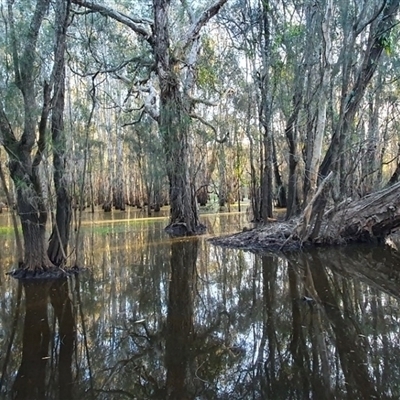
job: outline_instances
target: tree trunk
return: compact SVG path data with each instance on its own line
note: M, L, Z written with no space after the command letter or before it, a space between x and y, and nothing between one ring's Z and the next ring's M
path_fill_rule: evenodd
M157 74L159 78L160 88L160 107L159 124L164 146L167 172L170 186L170 201L171 209L170 224L165 228L172 237L205 233L205 226L199 223L195 194L189 176L189 151L188 134L190 119L179 89L180 85L177 61L170 59L170 46L168 12L170 1L154 0L154 11L155 17L154 28L157 33L154 46L155 50Z
M40 167L42 159L47 155L48 136L46 131L46 127L50 109L54 106L52 131L55 145L59 144L58 139L58 132L63 129L62 118L62 113L64 97L64 66L65 32L67 25L67 5L60 0L57 4L56 21L54 25L58 27L54 52L54 63L49 82L44 80L42 89L43 101L40 116L37 111L37 94L40 88L38 84L38 71L40 58L37 53L40 48L37 44L43 21L48 10L49 0L37 0L27 33L17 35L14 19L14 2L8 2L8 18L10 22L10 39L15 82L23 100L23 114L24 118L22 135L17 140L16 131L10 124L2 103L0 103L0 130L4 138L4 146L10 158L9 167L11 177L15 185L17 196L17 206L21 221L24 241L24 268L34 273L53 266L48 256L46 239L47 205L47 199L43 196L40 178ZM60 207L66 207L68 197L63 189L59 192L58 184L62 181L62 174L61 161L55 151L54 158L56 190L59 200L57 220L60 225L59 233L63 236L68 236L61 226L65 224ZM55 103L52 102L52 91L54 87L57 91L54 96ZM35 144L37 144L36 154L32 154ZM58 261L59 257L53 257Z
M218 195L219 199L219 203L220 211L225 211L225 207L227 202L228 189L227 187L226 164L226 157L224 144L220 144L218 150L218 162L219 182Z
M323 141L325 133L327 115L327 100L329 96L328 90L331 77L331 44L330 29L332 13L332 0L327 1L325 13L321 26L323 37L323 52L321 55L321 83L319 88L316 131L312 143L312 153L310 161L310 167L308 172L309 190L306 196L306 206L310 203L317 191L318 179L318 172L319 172ZM312 230L312 222L315 217L315 209L308 213L303 213L304 222L301 233L302 241L307 239Z
M54 88L55 95L54 106L52 110L51 127L53 147L54 184L56 192L56 218L50 238L47 254L54 265L60 266L65 263L70 230L70 226L72 214L71 203L71 197L68 191L65 175L66 139L64 129L64 120L63 116L64 112L65 94L65 42L69 11L69 3L61 0L57 2L56 24L57 28L56 38L55 53L59 55L56 59L57 64L54 68L55 76Z
M391 233L391 231L400 226L400 182L394 185L367 196L360 200L355 201L347 205L341 210L334 215L329 225L335 226L337 233L341 239L352 242L368 241L375 240L381 240L386 236Z
M328 149L319 170L319 174L322 179L328 175L331 170L336 170L339 174L341 185L342 195L345 195L344 190L345 176L348 172L343 170L344 160L343 162L345 142L348 137L367 87L371 80L376 70L394 24L395 17L398 12L400 0L389 0L386 5L382 7L381 12L376 21L369 21L370 27L368 41L366 50L360 66L359 67L357 77L351 89L343 97L339 119L337 124ZM315 205L317 215L313 233L314 237L318 235L327 202L327 197L322 197ZM362 30L359 26L361 19L353 27L352 37L356 37Z
M126 204L125 195L125 189L124 191L125 183L124 165L123 142L123 134L121 129L117 128L116 138L117 168L117 172L115 177L114 194L115 199L114 200L114 205L117 210L125 211L125 202Z
M263 17L261 21L261 39L263 44L262 53L262 72L260 78L261 101L260 108L260 122L264 129L263 136L263 149L264 155L262 176L261 199L261 217L264 222L273 217L273 143L271 117L272 113L271 88L269 76L270 72L269 69L271 61L270 58L270 43L271 39L270 34L269 5L269 1L263 1Z
M38 271L52 266L47 254L47 246L45 234L46 230L47 213L44 208L43 201L40 189L32 183L35 179L29 167L29 159L25 159L25 162L13 160L9 163L10 169L10 173L16 187L17 197L17 209L20 217L24 242L24 261L23 265L24 269L32 271Z

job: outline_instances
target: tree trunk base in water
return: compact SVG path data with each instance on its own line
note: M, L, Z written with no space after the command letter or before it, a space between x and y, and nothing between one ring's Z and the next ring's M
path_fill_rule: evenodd
M77 274L83 270L79 267L63 268L55 267L35 269L36 270L27 269L22 266L22 267L8 273L7 274L18 280L25 281L53 280Z
M104 203L102 207L104 211L105 212L107 213L112 211L112 204L111 202L107 202L105 203Z
M205 233L206 233L206 226L202 224L197 225L195 229L195 231L191 231L184 222L176 222L168 225L165 229L166 233L172 237L177 237L192 236L201 235Z
M269 252L298 250L306 247L341 245L351 243L381 243L391 233L400 227L400 183L355 201L344 202L336 208L326 212L322 223L319 236L313 239L302 241L299 235L302 228L301 224L302 218L287 222L279 222L266 225L262 227L219 238L214 238L210 240L213 244L236 248L240 248L256 252Z

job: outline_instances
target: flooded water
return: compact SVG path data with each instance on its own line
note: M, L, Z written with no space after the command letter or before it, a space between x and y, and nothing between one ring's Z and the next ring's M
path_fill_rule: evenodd
M21 285L4 274L10 269L14 250L12 234L5 214L0 219L1 254L0 293L1 398L9 399L237 399L400 399L400 308L400 256L395 250L369 247L350 247L278 256L257 256L247 252L216 247L209 244L206 237L171 240L164 234L165 218L146 218L132 219L133 215L115 213L111 216L85 214L86 221L83 225L81 260L87 271L78 277L62 281ZM247 224L245 214L233 213L202 217L212 235L240 230Z

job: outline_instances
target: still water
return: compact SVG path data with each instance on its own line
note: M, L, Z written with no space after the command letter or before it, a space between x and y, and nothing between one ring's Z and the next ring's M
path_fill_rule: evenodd
M88 270L77 277L54 282L21 285L5 274L12 268L13 236L7 229L0 230L0 374L0 399L174 399L400 399L400 310L400 255L391 248L350 247L278 256L274 255L258 256L246 252L212 246L206 239L212 235L239 230L248 224L244 214L235 213L201 217L208 228L209 236L172 241L164 234L165 218L146 219L141 215L115 213L110 216L86 214L82 230L81 262ZM0 217L0 229L9 223L7 214Z

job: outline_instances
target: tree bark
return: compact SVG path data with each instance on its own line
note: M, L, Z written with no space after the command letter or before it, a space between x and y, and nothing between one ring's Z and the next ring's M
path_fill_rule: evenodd
M399 183L367 196L360 200L355 201L347 205L341 210L336 213L330 222L331 226L336 226L338 236L348 242L355 242L377 240L381 240L395 229L400 226L400 183ZM330 231L328 228L326 232Z
M71 216L72 218L71 198L65 177L66 139L64 129L64 119L65 73L65 47L66 33L69 15L69 2L59 0L57 3L56 24L57 28L55 50L56 57L54 69L54 91L55 95L54 104L52 111L51 126L53 149L54 184L56 192L56 220L53 227L49 242L48 255L51 261L55 265L60 266L65 263L70 230Z
M8 16L10 24L10 34L15 83L22 96L24 121L22 135L18 140L4 110L4 105L0 102L0 130L3 137L3 144L10 158L9 167L11 177L15 185L17 196L17 206L21 221L24 241L24 268L33 271L40 271L52 265L47 253L46 233L47 209L43 195L39 169L43 158L46 153L46 145L47 141L46 126L51 105L51 92L58 65L59 55L64 52L64 47L58 48L56 43L55 58L55 63L50 82L43 82L43 101L41 115L37 114L37 45L42 23L49 6L49 0L37 0L34 12L25 35L17 37L16 27L14 21L14 2L8 2ZM38 132L38 137L36 154L32 153ZM37 128L38 117L39 123Z
M270 10L269 1L263 1L262 6L263 17L260 22L260 40L263 44L262 51L262 71L260 75L260 83L261 98L259 116L261 124L264 130L263 135L263 167L261 183L261 217L264 222L273 217L273 142L271 118L272 114L271 87L269 75L270 74L271 54L270 50L271 46L270 17L268 14Z
M171 209L170 224L166 227L166 231L173 236L180 236L204 233L205 227L199 222L195 195L189 176L189 153L188 132L190 119L180 91L180 82L178 74L179 68L177 60L171 57L168 14L170 1L154 0L154 29L157 34L155 38L154 49L156 60L156 66L160 87L160 105L159 126L163 140L166 162L167 173L170 186L170 203Z

